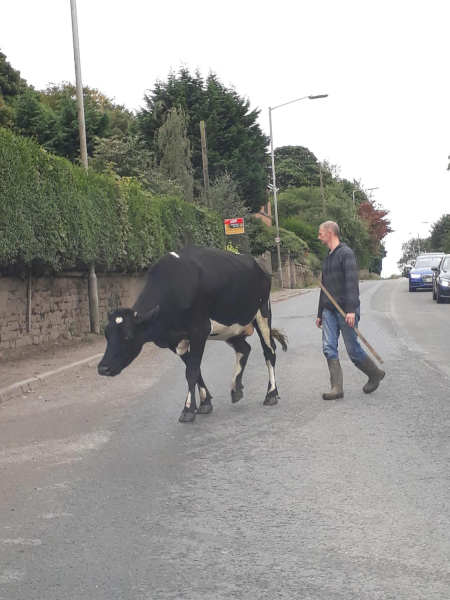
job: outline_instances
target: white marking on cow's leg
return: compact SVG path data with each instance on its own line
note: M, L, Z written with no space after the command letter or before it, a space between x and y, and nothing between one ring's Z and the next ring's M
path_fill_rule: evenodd
M188 410L190 408L191 404L191 394L189 391L188 394L185 404L185 406Z
M236 352L236 364L235 371L231 384L231 389L236 392L236 382L237 378L242 371L241 358L245 355L239 352Z
M259 309L256 316L256 320L262 335L267 347L271 349L272 353L276 353L272 347L271 340L270 328L268 323L268 319L263 317Z
M170 252L171 255L177 258L180 258L178 254L174 252Z
M176 350L177 355L182 356L188 352L189 348L189 341L187 340L183 340L177 345Z
M266 363L268 368L269 374L270 387L269 392L275 391L276 387L275 374L274 369L269 359Z
M206 400L207 396L207 392L206 388L205 388L198 386L199 394L201 402L202 403Z

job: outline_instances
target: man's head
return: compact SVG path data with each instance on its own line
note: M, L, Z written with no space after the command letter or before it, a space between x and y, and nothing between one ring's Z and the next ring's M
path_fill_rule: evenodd
M318 239L325 245L332 250L339 244L339 227L336 222L331 221L327 221L320 225Z

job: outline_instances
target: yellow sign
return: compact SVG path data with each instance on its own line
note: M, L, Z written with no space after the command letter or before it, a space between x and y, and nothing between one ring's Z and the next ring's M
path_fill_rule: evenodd
M224 219L225 231L225 235L245 234L244 222L244 218L236 218L232 219Z

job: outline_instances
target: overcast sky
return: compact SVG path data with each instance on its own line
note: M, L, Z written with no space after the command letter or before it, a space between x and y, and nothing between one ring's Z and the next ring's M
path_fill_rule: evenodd
M146 0L77 0L83 81L133 110L141 107L144 90L151 88L157 78L165 78L171 68L177 70L182 63L205 74L212 70L260 109L260 125L269 134L268 108L310 94L330 94L327 99L299 102L273 112L274 145L304 145L319 158L341 166L341 177L360 180L365 188L378 187L372 198L390 210L394 232L386 240L388 255L384 261L383 275L394 274L402 243L410 237L409 232L426 236L432 223L450 210L450 173L447 169L450 146L450 34L450 3L446 0L424 2L399 0L357 1L342 0L257 2L247 0L220 2L199 1L150 2ZM70 0L17 0L2 5L0 28L0 48L26 81L39 89L51 82L74 81Z

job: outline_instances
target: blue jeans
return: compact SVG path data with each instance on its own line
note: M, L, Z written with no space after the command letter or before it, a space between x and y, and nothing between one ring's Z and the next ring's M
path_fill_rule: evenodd
M368 356L361 346L357 335L353 328L349 327L346 323L344 317L336 310L329 310L325 308L323 312L322 319L323 330L322 331L322 342L324 355L328 359L338 359L338 343L340 332L342 334L348 355L354 364L360 364ZM360 309L358 308L355 314L355 326L357 327L360 317Z

